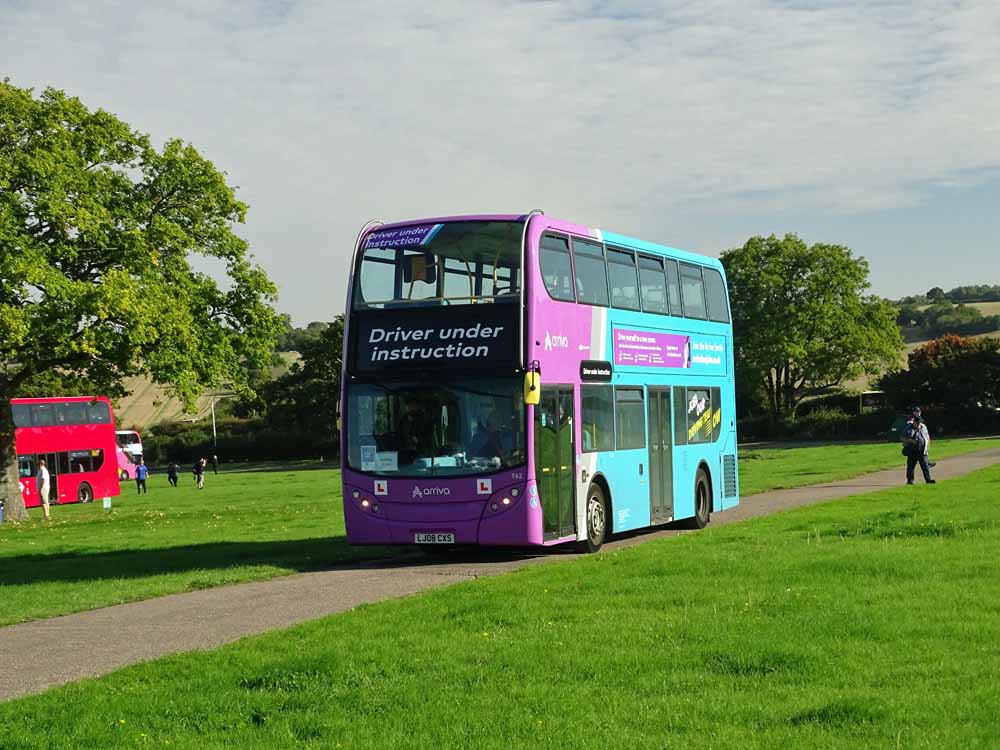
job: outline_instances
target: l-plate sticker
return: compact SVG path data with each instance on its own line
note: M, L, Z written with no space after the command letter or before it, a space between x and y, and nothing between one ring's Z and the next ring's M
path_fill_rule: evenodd
M492 494L492 481L491 477L486 479L479 479L477 483L477 495L487 495Z
M374 480L374 495L385 496L389 493L388 492L387 480Z

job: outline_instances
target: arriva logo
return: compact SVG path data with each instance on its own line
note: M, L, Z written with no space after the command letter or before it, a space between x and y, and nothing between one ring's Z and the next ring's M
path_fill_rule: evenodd
M415 486L412 493L412 498L419 498L431 496L446 496L450 495L450 488L432 487L422 489L418 486Z
M557 334L553 335L546 331L544 342L544 349L547 351L551 351L554 349L565 349L569 348L569 342L567 337L562 335Z

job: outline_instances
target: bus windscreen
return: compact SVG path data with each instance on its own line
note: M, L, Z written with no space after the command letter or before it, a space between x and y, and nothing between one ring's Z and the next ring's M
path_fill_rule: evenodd
M524 411L521 379L511 378L469 378L457 383L400 382L388 383L353 383L348 390L349 465L357 470L387 476L468 476L485 474L521 465L526 461Z
M354 298L354 309L382 309L413 305L425 306L512 301L519 295L521 242L523 223L512 221L458 221L415 225L374 231L366 237Z

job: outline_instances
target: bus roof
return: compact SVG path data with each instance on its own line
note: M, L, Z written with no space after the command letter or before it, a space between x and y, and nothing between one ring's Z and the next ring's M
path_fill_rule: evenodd
M108 397L102 396L63 396L59 397L35 397L15 398L11 399L11 404L31 404L63 402L94 402L98 401L110 403Z
M592 237L601 239L608 244L623 246L634 250L643 251L710 266L722 271L722 263L714 257L665 245L647 241L626 235L611 232L595 227L588 232ZM419 224L432 224L463 221L524 221L529 214L482 214L480 215L459 215L439 217L429 217L393 222L374 227L370 231L404 227ZM557 225L570 225L570 223L541 213L540 218Z

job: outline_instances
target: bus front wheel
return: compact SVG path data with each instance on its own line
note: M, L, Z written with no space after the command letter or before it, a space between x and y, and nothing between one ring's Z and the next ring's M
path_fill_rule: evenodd
M686 524L688 528L699 529L705 528L710 519L712 504L712 493L710 480L704 469L699 468L696 474L694 489L694 498L695 514Z
M607 534L607 501L601 487L596 484L591 484L588 489L587 496L586 519L586 539L578 545L581 552L593 553L598 551L606 540Z
M119 473L119 477L120 481L125 481L129 479L129 476L126 470L122 469Z
M91 487L88 483L84 482L79 485L78 492L78 501L82 503L88 503L93 501L93 491Z

